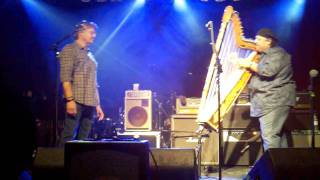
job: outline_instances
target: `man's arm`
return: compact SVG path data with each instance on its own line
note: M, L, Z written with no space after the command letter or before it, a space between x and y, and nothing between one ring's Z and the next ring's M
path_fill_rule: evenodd
M67 100L66 105L66 109L68 114L73 115L77 114L76 113L76 103L75 103L72 91L72 75L74 66L74 62L73 51L72 47L69 45L70 46L66 46L61 52L59 56L60 60L60 78L62 83L63 89L64 98Z
M275 75L280 71L283 66L283 62L282 59L284 55L280 52L276 53L275 53L266 60L267 61L256 63L249 59L239 59L238 61L238 65L241 67L250 69L252 71L256 72L258 75L266 77L271 77Z
M284 62L283 58L285 58L283 53L280 52L272 54L267 60L262 63L257 64L254 66L253 64L253 68L250 69L254 70L252 69L255 68L258 75L266 77L272 77L276 75L276 74L280 72L280 71L283 67Z
M103 120L104 116L104 113L100 105L100 100L98 87L96 87L96 93L99 105L96 106L96 111L98 118L98 120Z
M258 52L254 51L246 58L236 58L238 57L234 58L237 60L233 60L231 61L236 61L236 62L238 65L240 67L249 69L255 72L259 71L258 70L258 63L254 62L254 59L257 54L257 53Z
M73 49L71 45L66 45L68 46L64 47L59 56L60 60L60 77L62 84L63 88L64 98L68 99L72 97L73 97L72 90L72 85L71 83L73 78L72 77L74 66L74 60Z
M68 100L71 100L69 99L73 98L72 90L72 86L71 82L67 81L66 82L62 82L63 90L64 97Z

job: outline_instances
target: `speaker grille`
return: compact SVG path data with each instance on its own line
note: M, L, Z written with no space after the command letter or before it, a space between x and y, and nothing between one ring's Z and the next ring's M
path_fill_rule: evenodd
M131 108L128 113L128 121L129 121L131 125L138 127L142 126L147 122L148 116L148 115L145 109L141 107L137 106L136 106L132 108Z
M135 91L131 91L131 90L125 92L125 119L124 123L126 132L127 131L150 131L152 128L152 102L151 104L152 95L151 91L147 90Z

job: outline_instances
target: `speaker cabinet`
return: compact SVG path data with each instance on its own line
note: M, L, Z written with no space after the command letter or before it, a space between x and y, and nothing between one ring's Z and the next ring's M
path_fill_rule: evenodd
M223 130L223 152L224 164L228 166L241 165L253 165L256 160L262 156L263 152L261 143L260 132L256 131L245 129L243 130ZM196 121L196 115L183 115L177 114L171 116L171 146L177 148L195 148L198 144L198 137L195 132L199 126ZM201 165L218 165L218 132L213 131L208 133L208 137L202 138ZM251 124L245 120L236 125L239 127L251 127L255 130L254 126L248 125ZM237 108L237 112L245 112L250 109L246 106L240 106L240 108Z
M108 179L117 180L115 179L145 180L150 179L149 171L149 145L147 141L77 141L66 142L65 149L65 167L68 180L83 180Z
M320 148L274 148L275 149L270 149L264 153L264 154L257 162L247 175L245 179L256 180L271 180L308 179L319 179L320 175Z
M197 180L199 179L197 171L196 158L194 149L181 149L175 148L171 149L167 149L151 149L152 154L149 158L151 170L152 178L150 179L161 180L163 179L168 180L193 180ZM154 158L153 160L152 155Z
M290 147L301 148L305 148L312 147L312 131L310 130L302 130L298 131L292 131L290 135L287 138L288 142L288 146ZM320 131L315 131L314 138L315 136L315 147L320 148Z
M152 92L149 90L129 90L125 92L125 103L124 101L125 107L125 120L124 124L126 132L127 131L150 131L152 128Z
M64 170L64 149L62 148L52 148L38 147L36 155L33 163L32 170L32 179L37 180L41 180L45 179L52 180L60 179L62 180L66 179L66 178Z
M248 103L246 104L237 104L233 105L231 109L227 113L224 117L222 123L223 121L223 128L229 128L244 129L255 130L259 130L259 120L254 118L250 117L250 104Z
M311 101L310 93L308 92L297 92L296 95L296 104L291 110L288 119L285 124L285 128L288 130L292 131L301 130L311 130L312 121L310 111L311 105Z
M197 115L187 114L176 114L171 116L171 147L176 148L191 148L195 149L198 144L198 139L199 141L197 134L195 133L199 126L197 122L196 121ZM216 140L218 137L216 132L212 132L208 134L208 137L203 137L201 140L202 144L201 159L201 165L217 165L218 163L218 159L217 155L218 149L216 148L218 144Z
M237 130L229 131L225 131L227 130L223 131L223 151L224 165L228 166L241 165L252 165L262 156L263 152L263 150L261 142L260 133L256 131Z

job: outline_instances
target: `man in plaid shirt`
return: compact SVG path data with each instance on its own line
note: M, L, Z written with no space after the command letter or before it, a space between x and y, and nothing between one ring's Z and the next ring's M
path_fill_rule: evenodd
M97 69L97 63L94 58L88 47L94 40L96 36L96 24L92 22L83 21L78 25L76 26L75 35L75 41L72 43L65 46L59 55L60 63L60 78L62 83L64 96L66 104L66 118L64 124L64 129L62 133L61 143L64 144L66 141L78 139L84 139L88 137L92 125L94 112L96 111L98 120L102 120L104 118L104 114L100 106L98 87L96 75Z

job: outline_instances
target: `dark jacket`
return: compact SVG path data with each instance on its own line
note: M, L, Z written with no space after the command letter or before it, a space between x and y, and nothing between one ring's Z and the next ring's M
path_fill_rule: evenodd
M291 56L282 48L277 46L271 48L266 52L261 54L261 58L258 64L258 72L254 73L251 80L249 84L251 103L251 116L258 117L263 115L280 106L294 106L296 101L295 99L296 93L296 87L295 83L292 78L293 74L291 63Z

